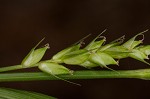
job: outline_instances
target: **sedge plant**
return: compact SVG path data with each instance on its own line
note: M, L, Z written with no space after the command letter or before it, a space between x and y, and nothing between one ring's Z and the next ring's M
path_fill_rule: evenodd
M68 47L57 53L51 58L47 60L41 61L41 60L45 53L49 48L49 44L47 44L43 47L41 48L37 48L38 46L44 39L43 39L34 47L31 50L19 65L9 66L0 68L0 72L4 72L14 70L28 68L37 67L43 72L23 73L10 73L0 74L0 82L3 81L16 81L43 80L51 80L60 79L66 81L70 83L77 84L66 80L67 79L83 79L104 78L132 78L149 79L150 77L150 69L130 70L114 70L109 66L112 65L119 65L119 60L124 58L128 58L129 57L150 65L146 60L150 54L150 45L142 45L144 38L144 33L148 31L148 30L139 33L130 39L125 42L124 43L125 36L123 36L111 42L106 44L106 37L102 36L105 31L106 33L106 29L95 38L88 44L85 47L81 47L81 46L83 42L89 35L88 35L80 40L74 44ZM63 64L81 66L87 69L86 70L78 71L74 71L69 69L62 65ZM95 67L105 68L109 70L91 70L92 67L92 69ZM140 36L143 38L139 39L136 38Z

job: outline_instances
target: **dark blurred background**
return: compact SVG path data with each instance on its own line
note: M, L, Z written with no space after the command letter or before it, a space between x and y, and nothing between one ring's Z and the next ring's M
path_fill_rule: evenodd
M0 60L0 67L12 65L19 64L26 55L34 45L38 42L44 37L46 37L46 39L41 46L48 42L51 48L47 52L43 60L51 58L54 54L70 45L91 32L93 35L86 40L87 44L91 40L102 31L107 28L107 32L104 34L107 38L108 42L113 40L125 34L127 39L140 32L150 28L150 0L0 0ZM98 80L71 80L75 82L83 85L81 87L73 85L63 81L43 81L21 82L0 83L0 87L7 87L27 90L39 92L57 97L60 99L120 99L150 99L150 81L147 81L135 79L100 79ZM136 60L130 59L124 59L120 61L120 66L110 66L111 68L116 69L125 69L123 70L132 69L149 68L149 66ZM145 44L150 44L149 37L150 39L150 31L145 34ZM67 66L76 69L85 69L78 66ZM38 71L35 67L34 69L30 69L30 71L34 70Z

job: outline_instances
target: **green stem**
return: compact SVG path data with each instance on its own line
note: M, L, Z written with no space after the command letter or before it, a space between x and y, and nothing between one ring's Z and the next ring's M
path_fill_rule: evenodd
M16 65L12 66L2 67L0 69L0 72L11 71L12 70L23 69L22 65Z
M52 60L44 60L46 61L42 61L32 66L26 67L25 67L21 65L16 65L10 66L0 67L0 72L3 72L15 70L27 68L37 67L41 62L56 62Z
M139 79L150 80L150 69L141 69L137 70L121 70L117 71L120 73L117 73L113 71L94 71L88 70L80 71L76 71L72 74L74 75L61 75L57 76L60 77L64 79L93 79L110 78L135 78ZM44 80L60 80L55 77L51 75L41 72L34 72L32 73L4 73L0 74L0 82L13 81L27 81Z
M15 70L27 68L37 67L38 65L37 63L36 65L28 67L24 67L21 65L16 65L3 67L0 68L0 72L3 72Z

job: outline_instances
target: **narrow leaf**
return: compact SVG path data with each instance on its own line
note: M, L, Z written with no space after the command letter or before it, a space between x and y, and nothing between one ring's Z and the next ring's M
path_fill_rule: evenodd
M0 88L0 98L5 99L56 99L56 98L49 96L39 93L27 91L13 89L7 88Z

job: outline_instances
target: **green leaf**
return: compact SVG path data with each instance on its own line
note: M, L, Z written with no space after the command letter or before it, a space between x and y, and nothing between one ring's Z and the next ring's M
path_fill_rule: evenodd
M46 51L49 47L48 43L47 45L46 43L45 47L37 49L35 48L45 39L43 39L33 48L32 48L28 55L24 58L21 64L23 67L29 67L34 65L40 61L44 55Z
M38 65L39 69L46 73L54 76L54 77L69 83L74 84L80 86L82 85L69 81L64 79L57 76L58 75L71 74L72 76L73 72L73 71L70 70L62 65L61 65L54 63L47 62L42 62L39 66Z
M107 44L103 46L102 46L97 50L99 51L105 51L105 50L114 46L118 45L118 43L109 43L111 44Z
M90 56L89 60L94 63L97 64L103 68L103 67L108 68L107 65L113 64L117 64L117 63L112 57L107 54L102 52L97 52L99 53L92 53Z
M85 49L80 49L82 50L78 50L67 54L62 58L64 63L73 65L77 65L81 64L87 60L90 54L90 52L89 51Z
M123 46L130 50L132 49L141 43L142 43L142 42L144 38L143 33L147 32L149 30L144 30L146 31L141 32L133 37L134 38L129 39L128 41L121 45ZM142 35L143 36L142 40L137 40L139 41L135 40L138 36Z
M80 49L82 42L83 44L84 39L85 39L90 36L90 34L86 36L81 39L71 46L59 52L52 57L52 60L58 63L62 63L63 61L62 62L62 57L71 52L76 51Z
M43 62L39 64L38 68L44 72L48 73L49 74L55 75L66 74L71 74L72 72L72 71L62 65L60 65L56 63L47 62Z
M80 46L80 44L76 45L75 45L67 48L59 52L51 58L53 59L53 60L58 62L61 63L62 61L62 59L61 58L65 55L69 53L74 51L79 50Z
M144 59L148 59L148 58L145 54L140 51L136 49L133 49L133 52L129 54L130 57L136 59L149 65L150 65L149 63L144 60Z
M113 46L115 47L111 47L105 50L104 53L105 53L116 59L120 59L129 57L129 53L131 53L131 51L130 51L126 48L122 46Z
M94 63L90 61L88 60L90 59L87 60L84 62L80 64L80 66L90 69L94 67L98 67L99 65Z
M102 40L93 42L89 47L89 45L84 48L88 50L96 49L100 48L102 44L107 40L104 39Z
M138 40L140 41L134 41L131 46L130 49L134 49L136 47L140 44L143 43L142 40Z
M144 46L140 46L136 49L140 49L138 50L144 53L144 54L148 56L149 54L150 56L150 45L146 45Z
M97 53L102 59L106 66L107 65L114 64L114 65L118 65L118 63L109 55L103 52L97 52Z
M111 56L105 53L101 52L96 52L98 53L92 53L89 58L89 59L84 62L85 63L80 64L80 66L82 66L86 68L90 69L94 67L99 67L97 66L106 67L104 68L108 67L106 65L114 64L118 64Z
M98 48L106 41L105 37L101 36L106 30L106 28L103 32L102 30L102 33L101 33L88 44L85 48L85 49L89 50ZM103 39L99 41L95 41L99 38L100 38L103 37Z
M115 40L110 43L100 47L98 50L99 51L104 51L110 48L118 45L122 43L124 39L124 36L121 37Z
M7 88L0 88L0 98L5 99L56 99L56 98L49 96L39 93L28 91L19 90Z

